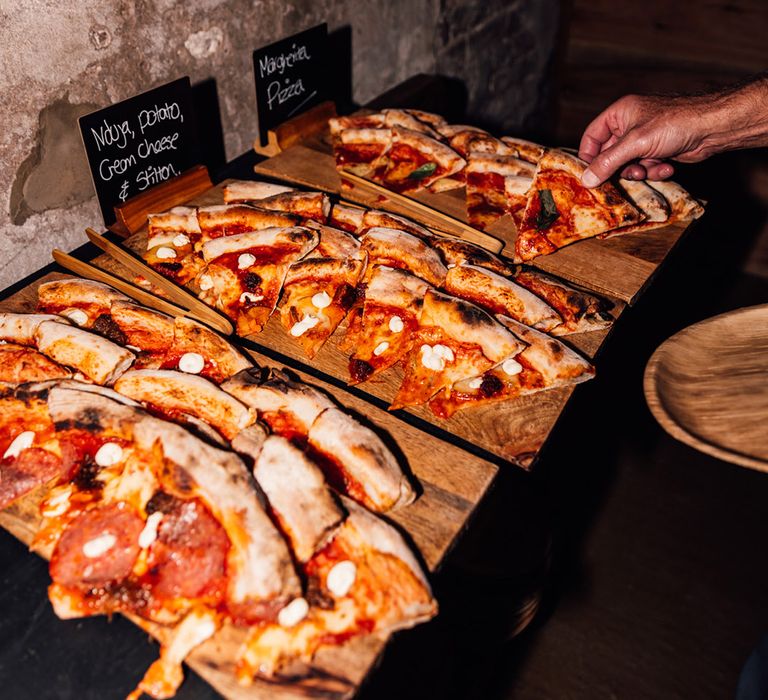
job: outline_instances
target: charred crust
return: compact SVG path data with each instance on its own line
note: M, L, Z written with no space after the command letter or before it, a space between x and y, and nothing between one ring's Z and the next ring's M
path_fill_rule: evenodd
M160 512L166 514L172 512L178 503L178 499L171 495L163 491L156 491L146 504L145 509L148 516L155 512Z
M360 300L358 290L354 287L346 283L339 289L338 298L339 304L346 310L351 308L356 303Z
M249 291L254 291L259 288L263 281L261 276L254 272L246 272L242 277L242 282L244 287Z
M127 342L127 338L118 324L114 320L110 314L100 314L91 327L91 330L103 336L113 342L124 346Z
M481 385L479 389L480 392L484 397L489 398L494 396L500 392L503 388L503 383L499 378L492 374L487 374L483 376Z
M183 265L179 262L159 262L154 265L160 272L173 275L181 271Z
M73 479L72 482L77 489L81 491L98 491L103 488L103 484L98 478L101 469L91 456L86 456L82 462Z
M93 408L85 408L74 418L55 422L54 426L57 431L62 431L70 429L75 429L90 432L101 430L102 426L98 410Z
M463 303L458 303L456 307L462 321L468 325L482 325L487 321L488 315L481 309L471 304Z
M357 382L362 382L369 378L373 372L374 368L371 364L363 360L355 359L351 359L349 365L350 376Z
M561 357L563 354L563 348L560 344L555 341L549 341L548 346L549 350L554 357L557 358Z

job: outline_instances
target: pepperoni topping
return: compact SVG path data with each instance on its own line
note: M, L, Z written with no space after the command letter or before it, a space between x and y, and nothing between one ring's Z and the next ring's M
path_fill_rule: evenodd
M208 597L221 598L226 588L226 563L229 546L229 540L223 528L206 507L198 499L184 500L176 499L166 494L157 494L150 502L154 510L164 513L160 522L157 538L150 548L147 579L151 583L154 595L169 598L182 597L191 598Z
M17 499L60 475L62 461L54 454L41 448L31 447L20 452L16 458L3 460L0 466L0 509L4 508Z
M145 523L135 511L123 503L89 509L73 520L65 530L57 544L50 562L50 573L53 581L65 586L91 588L121 581L129 576L140 551L138 540Z

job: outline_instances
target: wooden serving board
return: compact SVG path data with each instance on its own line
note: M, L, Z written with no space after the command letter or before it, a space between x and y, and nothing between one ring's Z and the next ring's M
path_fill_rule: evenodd
M430 571L435 570L467 523L472 513L490 486L498 470L496 466L423 432L365 401L301 371L293 371L302 379L329 393L337 402L375 430L393 450L416 479L420 495L415 502L388 517L405 535ZM233 676L233 660L242 640L242 631L232 628L225 628L189 656L189 665L224 696L236 700L294 699L320 697L332 700L351 697L376 661L386 642L385 638L373 635L354 640L340 648L320 650L307 677L279 682L256 681L249 687L239 686ZM39 523L38 506L43 493L34 492L0 514L0 524L24 543L29 544ZM1 311L28 312L34 310L37 299L37 286L43 282L67 276L54 272L47 275L0 303ZM162 640L167 630L157 625L129 616L135 622L157 639ZM258 365L276 367L282 366L259 352L246 350ZM66 629L66 623L62 623L62 634Z
M512 400L460 411L448 419L437 418L427 407L414 407L390 413L404 423L419 427L445 440L453 442L487 458L515 463L529 469L575 387L546 391ZM356 387L348 387L348 354L338 349L347 325L342 325L314 358L310 361L281 325L278 314L274 314L261 333L244 340L249 346L282 362L324 379L335 386L383 409L387 408L396 394L402 378L402 371L398 366ZM568 336L565 340L590 358L595 356L610 330ZM224 182L189 201L190 205L204 206L223 202ZM107 256L100 256L90 262L118 276L132 280L131 272ZM146 248L146 227L123 242L139 256ZM613 299L613 312L617 317L626 306L621 300Z
M534 266L604 295L632 304L650 281L662 261L676 244L686 229L686 225L670 225L648 231L629 234L606 240L591 239L566 247L551 255L538 257L532 262ZM391 199L353 183L338 173L333 156L325 140L315 139L304 145L296 145L269 159L257 164L254 169L257 175L278 179L335 194L368 207L384 209L409 217L429 227L470 240L462 228L448 226L443 218L425 215L422 210L411 207L399 197ZM413 199L467 223L464 188L441 193L421 192L412 195ZM516 236L516 229L510 217L504 216L486 231L504 244L502 254L509 256ZM471 241L483 246L483 241L475 239Z

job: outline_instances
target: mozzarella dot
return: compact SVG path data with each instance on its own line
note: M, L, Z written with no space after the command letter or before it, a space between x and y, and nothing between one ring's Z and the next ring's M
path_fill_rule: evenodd
M118 443L107 442L101 446L95 454L94 459L97 465L103 467L109 467L121 461L123 456L123 449Z
M89 558L95 558L101 556L114 546L117 540L114 534L106 533L98 537L85 543L82 548L83 554Z
M331 304L332 300L325 290L316 294L312 296L311 302L316 308L321 309L327 308Z
M80 309L69 309L62 312L62 315L69 319L78 325L82 326L88 323L89 319L88 315L84 311Z
M211 289L214 285L213 280L211 276L206 274L202 274L199 279L199 287L202 291L206 291Z
M241 304L251 303L255 303L264 299L264 295L258 295L248 292L244 292L240 295L239 300Z
M336 597L343 597L348 593L355 581L356 577L356 565L351 561L345 560L334 565L327 575L326 582L327 587Z
M48 518L57 517L64 514L69 508L69 500L72 494L73 487L69 484L65 486L52 490L51 494L44 503L41 512L42 516Z
M137 346L129 344L126 344L125 348L135 353L137 353L141 352L141 348Z
M300 597L295 599L278 612L278 623L284 627L291 627L297 624L307 616L309 610L309 606L307 602L304 598Z
M291 337L300 337L308 330L315 327L319 323L319 319L313 316L306 315L301 321L294 324L290 330Z
M139 536L138 543L142 549L147 549L157 538L158 527L163 517L163 512L157 511L148 516L145 526Z
M159 247L156 253L156 257L159 259L176 259L177 255L176 251L171 248L167 247Z
M176 247L182 247L190 243L190 239L187 235L183 234L177 234L172 240L172 244Z
M428 345L421 345L421 361L423 366L434 371L442 371L445 367L445 359L438 353L436 353L432 347Z
M457 266L456 265L455 263L450 263L447 265L447 269L451 269Z
M471 379L468 383L468 387L473 390L479 389L482 385L483 381L483 377L478 377Z
M383 341L377 345L373 352L374 356L379 356L385 352L389 347L389 342Z
M502 363L502 369L506 375L513 376L518 374L523 371L523 366L518 362L515 359L509 358Z
M34 431L24 431L15 437L3 455L3 459L10 458L16 458L22 451L31 447L34 441L35 435Z
M178 364L178 368L183 372L191 374L199 374L203 369L205 365L205 360L201 354L193 352L189 352L183 354L180 358Z
M247 268L253 265L256 261L255 256L249 253L243 253L238 258L238 269L242 270Z
M404 322L400 316L395 315L390 318L389 323L389 328L391 332L395 333L399 333L403 331L404 327Z

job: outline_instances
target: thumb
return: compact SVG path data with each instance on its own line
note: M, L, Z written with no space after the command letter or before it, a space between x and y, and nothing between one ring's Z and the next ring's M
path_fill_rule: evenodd
M582 175L582 183L587 187L592 188L604 182L616 172L630 161L647 156L647 146L645 137L633 131L631 131L608 148L597 154Z

